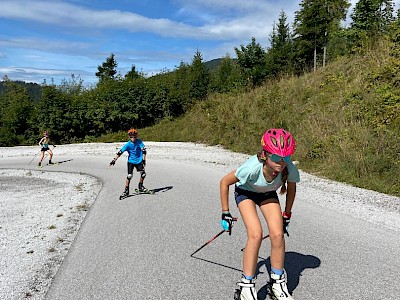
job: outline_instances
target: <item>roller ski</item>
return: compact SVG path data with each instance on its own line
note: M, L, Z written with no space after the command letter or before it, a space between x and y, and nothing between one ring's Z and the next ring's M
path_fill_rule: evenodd
M50 162L46 165L51 166L57 165L60 164L56 162L56 163L49 161Z
M129 197L129 188L125 188L124 192L119 196L120 201L121 200L126 198Z
M236 283L239 287L235 292L234 296L234 300L257 300L257 292L255 288L255 285L254 280L250 280L246 279L243 277L240 282Z
M154 190L150 190L142 186L143 187L140 187L136 189L135 190L136 193L139 194L154 194L155 192Z
M269 284L268 285L269 294L272 300L294 300L294 298L290 295L288 290L287 287L286 272L281 275L276 275L278 274L271 273L271 280Z

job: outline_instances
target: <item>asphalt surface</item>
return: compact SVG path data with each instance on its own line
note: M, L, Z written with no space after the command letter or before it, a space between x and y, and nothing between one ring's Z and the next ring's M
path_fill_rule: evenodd
M192 253L220 231L219 179L226 173L211 166L173 160L153 160L148 162L145 187L157 190L154 195L138 195L119 200L126 176L126 159L121 158L114 167L109 167L110 156L63 156L65 162L48 170L89 174L99 178L103 183L103 187L81 226L76 238L57 273L46 296L48 300L68 299L233 299L235 284L240 278L242 252L246 239L245 230L232 197L230 202L232 214L240 218L233 228L233 235L223 234L192 257ZM329 201L330 194L310 188L300 182L290 229L290 237L286 239L286 268L288 275L288 287L296 300L303 299L400 299L400 232L341 212L332 207L316 205L308 200L319 196L322 201ZM266 284L268 280L269 254L269 240L265 239L260 250L256 284L259 299L267 299ZM28 165L30 157L0 160L0 168L36 168ZM135 188L138 177L135 173L130 190Z

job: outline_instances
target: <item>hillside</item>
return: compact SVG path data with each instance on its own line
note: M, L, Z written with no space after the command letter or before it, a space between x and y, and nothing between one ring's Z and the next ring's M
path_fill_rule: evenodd
M155 126L141 130L142 139L158 141L194 141L213 145L219 144L230 150L250 154L259 151L259 138L268 127L284 127L293 133L297 141L297 151L293 158L300 161L300 169L335 180L361 187L400 196L400 186L398 178L400 173L400 62L397 48L387 44L381 44L378 48L350 57L344 57L315 72L299 77L289 77L273 82L267 82L261 87L240 95L222 94L212 95L205 101L196 104L189 113L179 119L171 121L163 121Z

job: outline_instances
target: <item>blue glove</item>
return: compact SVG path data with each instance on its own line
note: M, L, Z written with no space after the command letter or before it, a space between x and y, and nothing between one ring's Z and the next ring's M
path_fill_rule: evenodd
M231 231L233 221L233 217L231 215L229 211L227 212L223 212L222 215L220 223L221 223L222 228L226 231L232 232Z

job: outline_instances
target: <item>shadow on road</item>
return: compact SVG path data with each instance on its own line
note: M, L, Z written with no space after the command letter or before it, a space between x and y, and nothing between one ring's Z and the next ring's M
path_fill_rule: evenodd
M222 264L220 264L220 263L205 259L201 258L191 255L191 257L196 259L200 260L216 265L226 268L240 272L242 272L242 270L229 266Z
M69 159L67 160L55 162L58 164L60 164L72 161L74 159Z
M153 189L154 193L153 194L147 193L141 193L137 192L130 194L127 196L120 196L120 198L118 199L122 200L126 199L130 197L141 195L152 195L156 194L160 192L165 192L172 189L174 187L172 186L167 186L165 187Z
M167 187L157 188L153 189L155 193L161 192L165 192L172 189L174 187L172 186L165 186Z
M319 267L321 263L320 259L312 255L305 255L300 253L294 252L286 252L285 257L285 269L287 273L287 284L289 292L292 293L298 285L300 280L300 276L302 276L302 271L306 269L310 268L314 269ZM258 299L261 300L267 299L268 287L268 282L258 291ZM270 273L270 258L259 262L257 266L258 271L264 264L268 270L268 273Z

